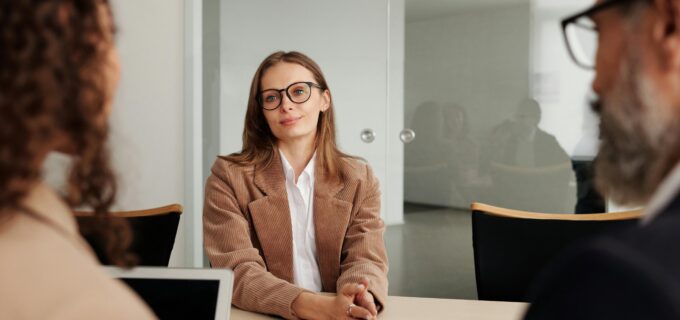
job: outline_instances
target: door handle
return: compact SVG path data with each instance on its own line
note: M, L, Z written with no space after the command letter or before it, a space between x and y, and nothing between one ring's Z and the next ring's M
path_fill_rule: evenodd
M375 132L371 129L364 129L363 131L362 129L360 136L361 140L365 143L371 143L375 140L376 136Z
M416 135L416 134L412 129L406 128L402 130L399 135L400 140L405 144L407 144L411 142L415 139Z

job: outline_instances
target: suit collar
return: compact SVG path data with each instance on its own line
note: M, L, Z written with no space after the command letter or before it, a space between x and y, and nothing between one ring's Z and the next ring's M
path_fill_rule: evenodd
M286 195L285 182L285 177L283 171L282 161L278 155L278 149L274 149L274 153L272 157L272 161L266 166L260 166L262 167L255 166L254 171L254 183L261 191L267 195L273 195L284 196Z
M342 247L345 242L345 234L350 222L353 206L351 202L345 200L339 193L345 188L351 188L357 186L350 186L348 181L343 181L328 176L321 166L321 161L317 161L315 170L316 174L314 200L314 222L319 267L322 283L323 290L326 292L334 292L337 290L336 285L336 280L340 275L340 271L339 267L342 253Z
M324 197L333 198L342 190L344 186L342 182L338 179L329 176L323 169L321 161L316 161L315 174L315 199L318 197Z
M267 166L259 167L255 167L254 174L254 183L261 191L267 195L273 195L286 196L285 181L283 166L280 156L278 156L279 152L275 147L271 163ZM334 197L342 190L343 184L340 180L328 176L322 166L321 161L315 156L314 172L315 196L319 195L323 196Z
M648 204L641 222L645 225L650 223L670 207L675 207L680 200L680 164L678 164L667 176L656 190L652 198Z
M353 206L351 202L341 200L336 198L325 196L317 190L314 202L314 227L315 231L319 270L322 282L322 287L325 292L334 292L337 290L335 281L340 275L340 271L339 267L342 253L342 247L345 242L345 235L350 222Z

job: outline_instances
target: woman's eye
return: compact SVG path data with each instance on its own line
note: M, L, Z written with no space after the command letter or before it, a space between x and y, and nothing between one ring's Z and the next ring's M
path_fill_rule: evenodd
M302 89L296 89L295 91L294 89L294 94L300 96L298 95L303 95L305 91Z
M264 100L264 101L269 102L275 102L277 98L275 97L277 96L269 95L271 96L266 96Z

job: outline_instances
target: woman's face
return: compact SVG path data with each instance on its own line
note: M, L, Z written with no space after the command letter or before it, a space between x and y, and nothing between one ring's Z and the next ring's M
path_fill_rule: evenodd
M120 59L115 44L114 35L110 32L113 22L111 20L111 16L104 6L101 6L100 14L102 15L102 22L105 36L101 44L104 51L105 61L103 67L105 82L105 93L104 120L106 121L111 110L113 97L120 81Z
M311 97L304 103L293 103L283 91L280 106L273 110L262 110L272 132L279 142L308 141L313 142L315 138L317 125L320 112L327 110L330 104L330 94L328 90L311 87ZM316 82L312 73L304 67L294 63L280 62L266 70L261 79L261 85L262 91L272 89L284 89L296 82Z
M105 73L107 82L106 91L107 89L106 96L105 115L106 119L110 113L114 96L120 79L120 63L118 54L116 48L112 45L108 53L107 64Z

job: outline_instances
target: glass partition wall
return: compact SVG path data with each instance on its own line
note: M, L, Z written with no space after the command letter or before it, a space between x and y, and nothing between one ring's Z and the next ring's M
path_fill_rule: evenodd
M415 139L404 145L404 225L391 227L388 232L388 247L400 263L393 265L391 276L395 294L449 298L476 298L471 226L469 207L473 201L514 209L550 213L572 213L605 212L604 202L592 187L591 163L597 149L597 122L588 105L589 84L593 74L579 68L570 61L561 32L560 19L591 3L587 1L524 0L502 1L436 1L406 0L405 33L404 127L415 133Z
M326 69L335 100L340 148L350 153L366 158L381 182L383 215L388 225L385 237L390 263L390 295L475 299L476 295L469 206L474 201L515 209L553 213L581 213L606 211L602 198L592 187L591 163L597 148L597 120L588 107L591 72L580 69L569 59L560 28L559 19L590 4L589 0L469 0L449 1L427 0L380 0L367 5L361 1L320 3L309 0L273 1L213 0L203 1L203 128L204 176L216 155L239 151L248 85L259 61L274 50L301 50L311 55ZM306 32L286 33L286 24ZM274 34L266 41L257 41L267 34Z
M460 1L446 5L432 1L407 1L405 36L405 83L404 126L415 131L416 139L405 146L404 195L405 202L466 209L475 201L521 210L568 213L576 211L578 180L573 168L584 166L594 155L596 147L596 123L588 108L587 96L590 73L579 69L569 60L558 21L566 14L588 2L560 4L556 1L525 1Z

